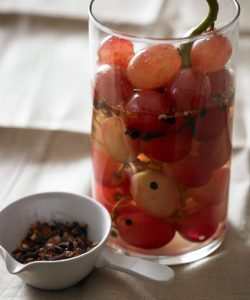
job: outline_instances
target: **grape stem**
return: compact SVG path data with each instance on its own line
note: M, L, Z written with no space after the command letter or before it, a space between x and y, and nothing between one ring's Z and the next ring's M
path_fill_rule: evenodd
M217 0L206 0L209 7L209 11L207 17L193 30L191 32L188 36L191 37L201 34L209 29L213 29L215 21L217 20L218 13L219 9L219 5ZM185 67L189 67L191 66L190 57L190 53L192 46L192 42L183 45L181 50L182 62L182 66Z

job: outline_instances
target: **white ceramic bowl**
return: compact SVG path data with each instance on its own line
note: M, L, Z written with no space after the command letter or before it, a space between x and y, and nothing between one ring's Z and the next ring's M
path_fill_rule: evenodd
M69 287L78 282L88 274L94 267L97 259L104 247L110 231L111 225L110 217L106 209L97 202L85 196L81 196L73 194L57 192L45 193L32 195L21 199L14 202L5 208L0 213L0 247L2 255L5 260L6 266L9 271L16 274L27 283L38 288L50 290L55 290ZM58 261L52 261L34 262L23 265L12 259L10 254L26 235L30 225L38 221L53 223L53 220L65 222L76 221L83 222L88 224L88 236L91 241L98 242L97 246L86 253L79 256Z

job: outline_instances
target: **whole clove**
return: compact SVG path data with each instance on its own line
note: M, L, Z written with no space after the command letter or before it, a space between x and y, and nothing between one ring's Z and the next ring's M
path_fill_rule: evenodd
M16 248L12 252L12 256L19 262L24 264L35 261L59 261L57 260L72 258L87 252L96 246L97 243L90 241L88 238L87 230L88 228L87 224L76 222L78 221L64 223L55 221L51 224L38 221L31 225L26 236Z

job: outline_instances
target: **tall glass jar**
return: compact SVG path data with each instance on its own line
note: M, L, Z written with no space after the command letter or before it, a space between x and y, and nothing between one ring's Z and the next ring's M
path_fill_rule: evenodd
M90 5L89 32L90 41L91 75L93 94L92 141L93 181L93 197L108 209L112 218L113 226L108 245L116 251L157 261L164 264L178 264L194 261L210 254L220 246L224 239L227 221L227 211L232 145L232 125L233 121L238 30L239 6L236 0L179 1L123 0L110 1L102 0L93 0Z

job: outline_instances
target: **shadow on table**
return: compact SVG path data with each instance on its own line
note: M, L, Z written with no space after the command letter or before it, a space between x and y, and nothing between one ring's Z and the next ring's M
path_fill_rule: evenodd
M110 300L116 299L123 300L141 299L160 300L172 299L176 300L191 299L195 299L238 300L249 299L250 291L249 283L250 265L250 242L242 238L242 234L235 228L229 226L227 237L222 247L213 254L202 260L191 264L175 267L176 276L174 280L164 285L160 285L138 279L126 274L105 269L96 269L90 275L77 285L71 288L61 291L47 292L49 291L42 291L26 286L25 291L26 299L32 300L59 299L93 299L97 300L101 299ZM246 226L249 227L249 221Z

